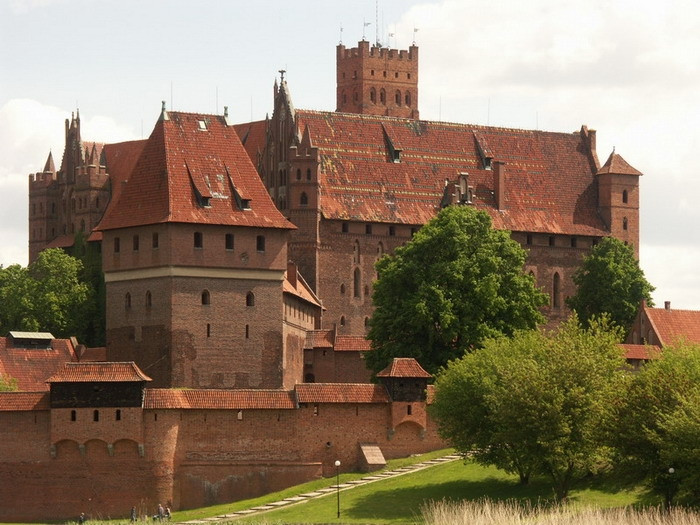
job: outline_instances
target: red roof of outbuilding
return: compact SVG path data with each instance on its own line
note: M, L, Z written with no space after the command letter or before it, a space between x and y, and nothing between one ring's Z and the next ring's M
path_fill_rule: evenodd
M365 352L371 350L371 341L362 336L336 336L334 350L341 352Z
M681 310L645 307L644 311L647 317L659 339L660 345L665 346L681 341L686 341L690 343L700 344L700 311L688 310Z
M461 171L468 173L469 183L474 189L474 206L489 212L496 228L510 230L598 236L609 234L597 210L596 167L582 132L564 133L512 129L354 114L296 110L298 133L310 141L306 146L317 147L320 161L319 182L321 186L320 206L325 219L424 224L438 212L446 180L455 181ZM500 211L496 208L494 170L485 169L484 156L505 163L505 203ZM400 162L391 161L389 143L396 150L400 150Z
M232 410L251 409L296 409L296 403L292 392L279 390L209 390L195 389L189 390L161 389L147 389L143 408L150 409L228 409Z
M49 392L0 392L0 411L21 411L46 410L50 410L49 396Z
M104 230L168 222L248 226L254 227L294 229L274 205L232 126L227 125L222 116L171 112L158 121L117 201L107 211L97 229ZM241 200L249 200L250 209L241 209ZM201 198L209 199L208 205L203 205Z
M384 369L375 375L378 377L394 377L417 378L430 378L433 376L426 371L425 371L414 358L393 358L392 362Z
M295 386L297 397L299 403L388 403L390 400L386 388L382 385L363 383L302 383Z
M317 330L307 331L304 348L306 349L321 348L333 348L333 340L335 333L333 329L325 329L321 330Z
M620 344L624 351L624 358L630 360L650 360L659 356L661 352L661 348L657 346L638 344Z
M67 363L52 376L47 379L47 383L68 382L144 382L152 380L142 372L134 362L76 362L74 363Z
M44 391L49 389L46 380L66 363L76 359L75 351L69 339L53 339L49 348L28 348L14 347L9 337L0 337L0 374L8 376L17 380L18 388L23 391Z

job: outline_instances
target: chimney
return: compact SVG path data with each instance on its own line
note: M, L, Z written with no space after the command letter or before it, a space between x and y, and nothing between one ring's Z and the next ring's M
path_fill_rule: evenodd
M665 301L664 303L664 307L666 311L670 311L671 309L671 301Z
M501 161L494 161L494 194L496 206L499 211L505 209L505 163Z
M291 286L296 289L297 285L297 268L294 262L288 260L287 267L287 279Z

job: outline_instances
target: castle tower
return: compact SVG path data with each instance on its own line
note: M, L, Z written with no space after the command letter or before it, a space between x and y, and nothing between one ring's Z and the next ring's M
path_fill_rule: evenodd
M287 262L287 235L295 227L284 218L271 201L233 127L221 116L163 111L116 203L111 206L98 227L103 233L102 253L107 295L106 314L108 361L133 361L161 387L222 388L280 388L301 381L302 365L287 367L290 362L301 362L302 348L297 356L285 356L283 285ZM287 376L297 373L297 381Z
M619 155L613 151L604 165L597 171L598 193L598 201L600 214L608 227L611 235L631 245L637 258L639 257L639 177L643 174L630 165Z
M351 113L389 116L418 119L418 48L415 44L410 46L408 50L391 49L370 45L368 41L363 40L358 43L358 47L347 49L341 44L337 46L337 111Z

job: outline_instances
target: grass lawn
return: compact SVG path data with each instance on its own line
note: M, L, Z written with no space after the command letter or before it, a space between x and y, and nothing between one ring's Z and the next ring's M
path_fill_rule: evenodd
M425 469L419 472L364 485L340 492L341 518L337 520L336 493L275 511L257 515L243 521L247 522L290 523L369 523L377 524L417 522L422 504L430 500L441 501L477 500L485 497L497 501L513 500L534 504L551 502L553 494L547 478L535 479L527 486L519 486L517 477L506 474L494 468L486 468L470 462L465 465L461 460ZM659 502L648 499L648 494L640 486L620 487L610 480L599 479L580 482L571 493L570 504L576 505L604 507L617 507Z

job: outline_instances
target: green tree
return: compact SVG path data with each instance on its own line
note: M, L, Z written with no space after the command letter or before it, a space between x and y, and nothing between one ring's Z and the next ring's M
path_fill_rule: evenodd
M83 336L87 320L86 309L92 293L88 285L80 281L79 277L82 267L81 262L59 249L49 249L41 252L35 261L26 269L16 265L0 270L0 297L2 304L0 311L0 328L4 334L12 330L45 331L51 332L55 337Z
M508 231L493 230L490 218L486 213L467 206L453 206L444 209L421 229L410 242L379 260L376 266L379 277L374 285L373 302L376 309L370 323L369 337L374 351L367 353L367 366L376 372L385 367L393 357L415 357L428 372L434 373L451 359L459 357L466 351L479 346L488 338L512 334L515 330L533 328L544 319L539 310L548 299L535 285L533 278L522 271L526 253L510 236Z
M519 474L522 483L527 483L532 473L550 476L557 498L565 499L574 480L594 469L606 456L605 435L602 430L608 425L613 414L610 402L623 378L621 351L616 343L621 334L605 320L594 320L587 329L581 326L573 315L556 333L548 334L532 331L517 332L512 338L503 337L487 341L483 347L453 362L438 375L435 388L435 399L429 410L438 422L440 434L461 452L471 452L476 461Z
M14 391L18 390L17 380L11 377L1 374L0 375L0 392Z
M581 266L573 275L573 281L577 288L576 294L566 300L568 306L578 313L579 318L585 323L590 318L604 314L610 315L612 321L627 330L633 322L642 300L646 300L649 305L653 306L651 294L655 289L646 279L634 254L632 247L613 237L607 237L594 247L591 252L584 260Z
M101 253L96 243L88 243L84 233L80 232L76 234L72 254L76 258L82 263L82 269L79 274L79 279L89 287L91 293L83 314L86 321L82 341L89 346L104 346L106 329L106 290L101 261Z
M674 346L665 347L661 357L647 364L631 380L628 388L620 391L617 403L617 424L611 428L611 441L615 446L618 465L646 478L652 488L669 501L679 491L692 502L697 503L700 499L700 408L700 346L681 343Z

